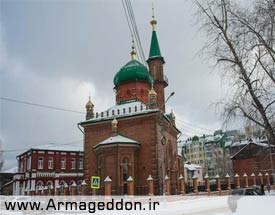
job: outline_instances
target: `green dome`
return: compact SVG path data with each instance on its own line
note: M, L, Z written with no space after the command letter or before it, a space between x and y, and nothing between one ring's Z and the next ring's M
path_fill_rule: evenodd
M123 66L115 76L114 79L114 85L117 86L121 84L121 83L133 81L146 81L150 83L152 82L152 78L149 73L148 69L141 63L136 60L131 60L124 66Z

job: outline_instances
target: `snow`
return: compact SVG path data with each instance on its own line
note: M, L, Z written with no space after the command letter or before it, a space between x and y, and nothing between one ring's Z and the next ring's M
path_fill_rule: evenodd
M184 164L184 168L186 168L191 171L194 171L202 169L202 167L198 165L192 164Z
M40 146L32 147L32 149L39 150L45 150L60 151L64 151L81 152L85 151L83 149L83 144L61 144L49 143L51 144Z
M117 118L126 116L130 116L140 114L154 112L159 111L159 109L148 109L146 105L143 103L139 101L134 101L123 104L119 104L112 107L103 112L95 114L95 117L89 120L85 121L86 122L100 121L102 120L111 119L115 117Z
M139 142L134 140L120 135L118 135L110 137L94 146L95 147L100 146L98 145L103 145L115 143L125 143L140 144Z

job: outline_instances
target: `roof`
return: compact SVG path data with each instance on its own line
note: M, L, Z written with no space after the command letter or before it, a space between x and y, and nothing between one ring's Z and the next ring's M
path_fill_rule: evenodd
M87 124L100 121L109 120L113 119L114 117L118 118L143 114L157 112L161 111L158 109L148 109L146 105L143 103L139 101L131 101L123 104L119 104L115 105L103 112L95 114L95 117L89 120L87 120L79 123L82 124Z
M268 155L269 148L268 144L257 142L248 142L247 144L236 153L232 156L231 157L232 160L239 159L244 159L257 156L266 156L267 153ZM274 146L273 147L274 149Z
M115 86L119 86L121 83L135 81L145 81L149 83L151 83L153 80L147 68L143 64L138 61L134 59L130 61L120 69L117 73L114 78L114 84Z
M84 151L82 142L81 144L64 144L50 143L50 144L39 146L35 146L30 148L29 150L25 151L17 156L18 157L19 157L27 152L33 150L50 151L54 151L71 152L82 152Z
M149 54L149 59L158 58L162 58L160 50L158 41L156 32L154 29L152 32L151 42Z
M130 144L139 145L141 144L137 141L121 135L118 135L110 137L103 141L102 141L93 147L93 148L97 148L99 146L110 145L118 143L123 144Z
M198 165L194 164L186 164L188 163L184 164L184 168L186 168L191 171L194 171L202 169L202 167Z
M42 150L59 151L76 151L74 152L78 151L83 152L83 146L82 142L81 144L63 144L49 143L51 144L41 146L37 146L30 148L33 149L38 150Z

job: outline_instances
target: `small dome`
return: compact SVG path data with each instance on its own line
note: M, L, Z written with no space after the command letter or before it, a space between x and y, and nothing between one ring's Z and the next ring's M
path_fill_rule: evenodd
M143 64L138 61L134 59L130 61L124 66L123 66L115 76L114 79L114 84L115 86L119 86L122 82L123 83L134 81L146 81L149 83L153 82L152 81L152 78L148 70Z
M91 101L90 96L89 95L89 100L86 104L86 109L93 109L94 105Z
M153 87L153 85L151 85L151 89L148 94L149 99L150 98L154 98L157 97L157 94Z

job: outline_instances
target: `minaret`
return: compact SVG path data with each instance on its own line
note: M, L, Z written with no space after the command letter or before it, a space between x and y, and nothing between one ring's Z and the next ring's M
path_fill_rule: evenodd
M149 109L154 109L158 107L157 102L157 94L155 90L154 89L153 82L151 85L151 88L148 93L148 105Z
M173 110L174 109L171 109L170 116L170 120L171 124L175 126L175 116Z
M154 7L153 10L152 21L150 22L152 26L152 33L149 57L147 61L149 67L149 71L154 80L154 83L155 89L157 93L158 107L163 111L161 112L165 113L165 101L164 88L168 86L168 82L163 73L163 65L165 62L161 54L157 37L156 31L156 27L157 21L155 20L154 13Z
M94 116L94 105L91 101L91 99L89 95L89 99L86 105L86 120L92 119Z

